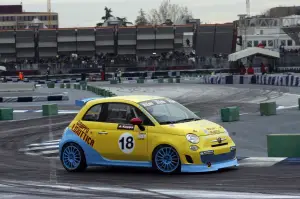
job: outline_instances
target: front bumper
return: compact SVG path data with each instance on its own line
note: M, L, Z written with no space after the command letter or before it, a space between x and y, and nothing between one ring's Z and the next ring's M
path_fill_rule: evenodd
M181 167L181 172L188 172L192 173L201 172L207 172L218 171L218 170L232 167L236 167L239 166L237 159L236 158L234 159L221 162L210 163L212 164L209 166L206 164L182 164Z

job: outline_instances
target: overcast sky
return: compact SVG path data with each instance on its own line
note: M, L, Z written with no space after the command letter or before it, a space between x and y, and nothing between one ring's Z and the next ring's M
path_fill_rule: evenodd
M94 26L97 22L101 21L101 18L104 14L104 7L107 6L113 10L113 15L121 17L127 17L129 22L130 21L134 22L139 9L142 8L146 11L159 6L161 0L52 0L52 12L59 12L59 23L60 27L87 27ZM203 21L209 23L217 23L230 22L237 19L237 15L246 12L246 6L245 4L246 0L171 0L172 3L179 4L183 6L187 6L193 14L195 18L199 18ZM260 14L269 8L279 6L289 6L300 5L300 0L251 0L251 15ZM47 11L47 0L23 0L23 7L27 12L40 11ZM1 4L20 4L21 0L1 0Z

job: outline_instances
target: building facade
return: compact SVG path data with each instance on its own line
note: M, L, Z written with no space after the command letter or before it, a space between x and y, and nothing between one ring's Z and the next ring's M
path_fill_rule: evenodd
M248 47L256 47L260 43L264 44L265 48L278 51L279 51L280 46L287 50L299 49L300 45L297 45L295 40L294 40L287 34L281 29L284 27L296 25L300 25L300 15L296 16L291 16L279 18L258 18L260 17L247 18L243 20L238 21L239 25L238 26L238 35L242 37L242 46L237 45L236 48L237 51L244 49Z
M38 20L42 23L48 28L58 28L59 24L58 13L38 12L23 12L23 10L22 5L0 5L0 30L11 30L26 29L34 20Z
M52 58L57 56L69 56L73 54L80 56L92 57L102 53L111 53L119 55L150 56L154 54L159 54L171 51L178 51L190 53L194 49L198 56L212 56L215 54L228 54L232 53L233 39L233 34L234 30L232 24L219 25L201 25L196 29L194 25L168 26L117 27L77 28L45 29L31 29L11 31L12 30L0 31L0 62L7 62L27 60L34 60ZM190 40L187 46L187 40Z
M259 66L261 62L274 64L277 67L300 67L300 34L299 36L300 28L300 15L294 15L285 17L277 18L255 17L249 18L242 16L239 21L236 21L238 33L237 36L239 44L241 40L241 45L236 45L236 51L240 51L249 47L256 47L260 44L264 45L266 49L274 50L275 51L280 52L281 58L275 62L271 60L265 58L255 57L251 63L247 58L241 60L245 65ZM299 31L295 34L287 34L285 29L288 27L293 27L293 32L298 27Z

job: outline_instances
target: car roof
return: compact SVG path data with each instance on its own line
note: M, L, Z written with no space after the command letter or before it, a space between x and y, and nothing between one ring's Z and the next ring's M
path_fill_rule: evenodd
M165 97L158 96L142 95L126 95L122 96L119 96L104 98L97 99L91 100L96 103L99 102L99 103L103 102L118 101L129 101L133 102L138 103L145 101L159 99L168 99Z

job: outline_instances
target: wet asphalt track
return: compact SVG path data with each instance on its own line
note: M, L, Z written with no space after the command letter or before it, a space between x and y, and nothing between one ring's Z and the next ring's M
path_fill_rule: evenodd
M255 193L278 194L287 194L300 195L300 165L279 165L271 167L244 167L218 172L202 174L192 174L162 175L147 169L115 168L94 168L80 174L70 174L63 169L58 160L52 159L45 159L39 156L28 156L18 150L29 144L55 139L59 139L64 128L75 115L71 114L48 118L42 118L28 121L6 122L1 122L0 135L0 155L1 159L0 166L0 198L71 198L116 198L121 199L150 198L223 198L227 195L231 198L246 198L245 196L219 192L220 191L253 192L247 198L271 198L264 195L259 196ZM280 115L262 118L256 114L258 105L239 102L242 111L250 114L241 116L241 121L236 123L227 123L223 125L234 133L233 137L245 153L256 154L266 153L263 141L257 141L264 138L263 132L268 133L287 128L291 131L296 131L300 124L297 110L289 110L281 111ZM216 115L221 107L235 105L237 104L224 99L216 99L210 102L201 102L189 104L187 98L177 99L185 104L194 111L200 111L203 117L218 121L219 119ZM264 126L271 122L279 125L271 128ZM96 188L88 190L86 186L108 187L103 189ZM59 183L72 187L57 186ZM183 196L179 194L180 190L186 194ZM217 194L208 196L208 192ZM50 182L53 187L48 187ZM249 136L250 132L254 136ZM199 190L209 190L205 192ZM278 198L288 198L283 196Z

